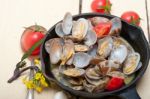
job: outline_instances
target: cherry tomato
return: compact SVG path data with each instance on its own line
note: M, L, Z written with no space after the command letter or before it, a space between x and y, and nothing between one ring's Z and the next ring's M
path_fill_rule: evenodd
M93 28L96 33L98 38L100 38L106 35L108 35L109 32L111 28L112 24L110 22L106 22L104 23L100 23Z
M45 34L43 33L47 31L46 30L44 27L36 25L32 25L34 26L31 26L25 29L22 35L21 40L21 46L24 52L26 52L37 42L42 39L43 39L43 38ZM33 55L34 56L39 54L40 50L40 46L38 47L33 51L31 55Z
M110 0L93 0L91 4L91 8L93 12L102 13L110 13L112 4L111 4Z
M124 82L124 79L116 77L115 77L111 78L111 79L108 83L106 87L106 88L108 91L112 91L118 89L122 87Z
M133 24L139 26L140 22L140 18L141 19L137 13L133 11L126 11L128 12L124 12L121 17L121 18L131 24Z

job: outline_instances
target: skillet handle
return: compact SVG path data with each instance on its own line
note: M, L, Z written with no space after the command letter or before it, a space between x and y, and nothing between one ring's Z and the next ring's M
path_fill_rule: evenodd
M118 95L123 99L141 99L141 98L137 92L136 87L134 86L132 87L120 94Z

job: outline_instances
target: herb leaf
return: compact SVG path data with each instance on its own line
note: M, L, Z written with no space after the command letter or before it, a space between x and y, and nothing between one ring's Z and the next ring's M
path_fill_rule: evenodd
M21 61L22 61L30 56L35 49L41 44L43 44L41 43L45 40L43 39L40 40L33 45L27 52L25 52L21 59Z

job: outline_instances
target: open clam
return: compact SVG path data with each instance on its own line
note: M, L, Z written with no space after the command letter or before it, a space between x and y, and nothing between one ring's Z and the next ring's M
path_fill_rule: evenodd
M83 40L87 33L88 27L88 21L86 19L82 18L78 19L74 24L72 30L72 37L79 41Z
M109 55L113 47L113 41L111 37L110 36L106 36L108 37L105 37L99 40L98 42L98 46L97 53L101 56L105 58Z
M101 75L96 72L95 68L87 68L85 74L88 78L92 79L97 80L101 78L100 76Z
M125 62L124 63L123 69L123 73L129 75L133 73L141 67L142 65L140 62L140 57L139 53L135 53L137 52L129 54Z
M68 82L74 86L82 86L83 82L83 78L79 77L77 78L71 77L73 78L68 78Z
M73 60L74 56L73 54L68 60L66 63L68 65L72 65L73 64Z
M90 84L85 80L83 83L84 89L89 92L93 92L96 87L95 85Z
M110 64L108 60L106 60L99 63L99 70L100 74L104 76L108 74L110 72L117 70L118 68L117 69L118 65L117 67L112 65L111 62Z
M75 44L74 48L76 52L85 52L89 50L89 47L85 45L77 44Z
M105 89L107 84L110 79L109 77L105 77L102 79L101 80L98 86L96 86L96 89L95 87L94 92L100 92L105 90L103 89Z
M101 57L95 56L94 58L93 56L90 62L91 65L96 65L103 61L105 61L105 59Z
M104 77L100 79L96 80L90 79L89 78L85 76L86 79L88 83L92 84L93 85L98 86L103 85L104 88L106 86L104 85L108 82L109 78L110 77ZM103 89L103 88L102 87L102 89Z
M65 70L64 69L63 74L70 77L77 77L82 76L85 72L85 70L84 69L74 68L70 68Z
M64 65L69 58L74 54L74 42L73 44L72 40L64 40L64 43L61 55L61 62L62 60L61 65Z
M86 20L88 21L88 30L94 29L93 28L93 26L90 20Z
M67 35L71 33L71 31L73 24L72 15L70 13L66 13L63 20L62 25L62 29L65 35Z
M48 40L45 44L46 51L49 53L51 63L53 64L57 64L60 60L61 59L62 47L63 43L63 39L59 38L55 38Z
M64 34L62 27L62 23L58 23L55 28L55 30L56 34L60 37L64 37L65 36L65 32Z
M54 76L58 81L67 86L71 86L71 85L66 78L67 77L63 77L65 76L60 72L60 67L56 65L52 65L51 63L51 69Z
M111 35L119 35L120 32L122 27L121 19L117 17L115 17L109 21L112 23L112 26L109 33Z
M74 54L73 65L78 68L83 68L89 65L91 58L91 56L86 53L80 52Z
M91 30L88 30L86 35L84 39L85 41L84 40L85 45L90 46L94 45L95 44L97 40L97 36L95 32L95 30L94 32L91 28Z
M97 50L98 46L96 45L95 45L91 46L91 47L87 53L92 57L96 57L97 55Z
M109 19L104 17L92 17L94 18L90 18L90 20L93 26L94 26L100 23L104 23L109 21Z
M126 58L128 53L127 49L125 45L119 45L118 47L113 49L110 55L109 60L111 60L119 64L122 64Z
M115 77L125 79L126 75L125 77L125 74L119 71L111 71L113 72L109 72L107 75L111 77Z
M124 38L120 37L113 37L113 45L114 47L118 47L120 45L125 45L127 48L128 49L128 53L130 53L134 52L134 49L132 47Z

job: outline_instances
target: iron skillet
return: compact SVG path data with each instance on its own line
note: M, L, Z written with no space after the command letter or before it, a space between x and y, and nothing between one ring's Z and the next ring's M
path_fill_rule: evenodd
M56 82L61 88L70 93L76 96L88 98L94 99L95 98L100 98L111 95L115 96L114 95L127 99L140 99L140 97L137 92L135 88L137 83L141 77L142 77L148 66L150 54L149 45L145 38L144 33L141 28L137 27L138 26L131 25L122 20L122 25L121 36L127 40L133 47L141 56L141 60L143 65L141 69L140 70L136 72L136 77L130 84L123 87L117 90L116 90L109 92L94 93L90 93L83 91L77 91L70 88L66 86L65 86L56 80L51 72L49 55L46 51L44 46L46 41L52 38L58 37L57 36L55 32L55 28L56 24L50 29L45 37L44 42L41 47L40 56L42 64L42 70L46 78L50 81L52 80ZM91 13L84 13L86 14L77 15L73 16L73 19L76 20L79 18L89 18L97 16L100 16L105 17L110 19L116 16L111 15L107 15Z

